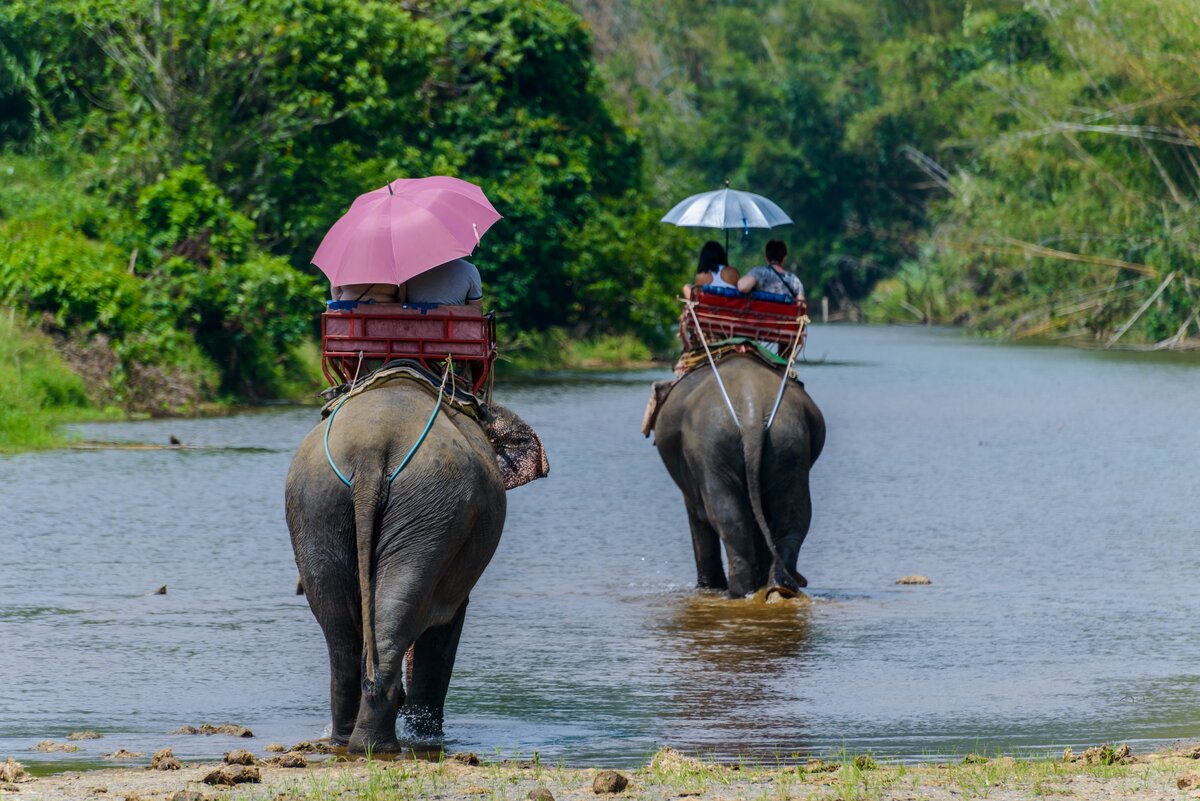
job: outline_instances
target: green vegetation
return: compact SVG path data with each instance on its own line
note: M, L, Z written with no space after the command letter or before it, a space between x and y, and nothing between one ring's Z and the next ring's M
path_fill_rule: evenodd
M208 404L307 394L317 383L309 346L326 281L308 261L325 231L355 196L399 175L452 174L481 184L504 215L476 252L492 306L501 312L517 364L632 363L672 348L676 293L707 233L664 226L657 220L676 200L729 181L777 200L797 223L772 234L786 238L812 297L863 310L871 319L959 323L995 334L1053 336L1106 344L1179 347L1197 343L1200 141L1191 57L1200 41L1200 22L1190 0L1030 3L1013 0L817 0L800 4L779 0L573 0L414 0L178 0L12 0L0 9L0 304L17 310L17 321L45 333L77 372L85 365L90 402L151 414L188 412ZM733 262L743 268L757 262L766 234L733 232Z
M1065 337L1085 342L1194 346L1198 341L1200 142L1192 55L1200 38L1200 21L1191 0L1031 3L1008 0L877 0L873 2L756 0L735 4L678 0L578 0L596 30L597 52L621 110L642 135L656 198L716 187L723 178L771 196L796 218L797 226L779 230L791 243L812 297L828 296L835 305L862 304L870 319L956 323L1003 335ZM738 264L752 258L743 248Z
M920 765L878 764L868 755L845 755L838 761L792 759L780 765L711 763L686 756L671 749L662 749L643 768L624 772L631 782L621 797L658 800L685 797L701 799L896 799L980 799L998 796L1017 798L1068 795L1077 799L1165 797L1200 779L1193 771L1196 761L1183 754L1146 756L1125 764L1075 763L1050 757L985 759L977 756L971 761L931 761ZM347 797L366 799L415 799L436 796L451 800L478 798L511 799L534 798L539 787L556 797L594 796L591 785L597 769L547 768L537 761L502 760L470 766L452 758L432 762L401 760L389 762L370 760L365 764L336 763L317 770L283 788L271 784L242 793L242 797L273 797L309 801Z
M82 378L68 368L47 338L20 324L14 310L0 310L0 454L18 447L24 449L60 446L65 441L57 424L104 414L92 408Z

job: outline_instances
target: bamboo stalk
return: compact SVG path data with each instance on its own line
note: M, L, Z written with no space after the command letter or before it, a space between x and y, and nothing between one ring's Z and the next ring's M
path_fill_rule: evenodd
M1135 313L1106 343L1106 347L1110 347L1120 339L1163 292L1175 277L1176 273L1171 271L1157 288Z

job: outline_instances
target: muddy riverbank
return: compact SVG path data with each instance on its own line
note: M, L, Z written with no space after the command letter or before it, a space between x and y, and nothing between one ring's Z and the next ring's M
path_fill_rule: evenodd
M121 799L125 801L214 801L220 798L313 800L352 797L364 799L429 798L470 801L483 797L540 801L599 798L674 799L814 799L863 798L890 801L921 799L936 801L983 796L1004 801L1062 796L1082 801L1118 798L1139 800L1200 798L1200 745L1140 755L1121 748L1101 747L1063 757L1028 760L971 755L955 762L914 765L877 764L869 755L848 756L836 761L813 760L794 766L707 763L664 748L639 769L618 771L559 767L536 760L489 762L467 753L434 760L349 760L338 755L290 752L262 758L232 754L233 764L184 764L172 769L129 767L31 777L0 761L0 794L24 801L66 801L76 799Z

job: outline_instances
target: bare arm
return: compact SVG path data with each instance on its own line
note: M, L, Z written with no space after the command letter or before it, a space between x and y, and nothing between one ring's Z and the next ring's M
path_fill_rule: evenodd
M737 288L739 292L748 293L754 289L757 284L757 279L752 275L747 275L737 280Z

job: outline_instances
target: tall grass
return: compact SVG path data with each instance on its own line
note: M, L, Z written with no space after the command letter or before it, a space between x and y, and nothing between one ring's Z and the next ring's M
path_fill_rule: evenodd
M102 415L89 402L82 379L68 368L45 337L26 326L13 310L0 309L0 453L61 446L67 440L60 428L60 423Z

